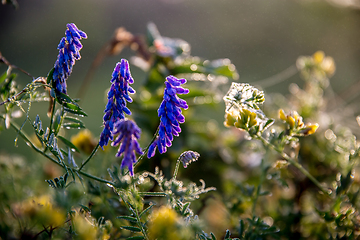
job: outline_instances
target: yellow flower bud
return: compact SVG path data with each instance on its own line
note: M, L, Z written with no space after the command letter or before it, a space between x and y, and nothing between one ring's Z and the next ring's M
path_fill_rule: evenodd
M301 131L302 134L306 135L310 135L314 133L315 133L319 126L316 122L316 124L310 124L306 126L307 127L302 130Z
M280 109L279 112L279 118L284 121L288 120L287 119L283 109Z
M290 126L292 128L296 127L295 126L295 121L293 117L288 115L286 121Z
M225 114L225 119L224 124L227 128L228 127L234 126L235 122L236 124L238 112L236 111L230 111Z
M251 127L256 125L257 124L256 115L257 117L256 113L252 112L251 111L249 118L250 116L249 123L249 128L251 128Z
M323 51L318 51L313 54L313 59L315 64L320 64L324 59L325 55Z

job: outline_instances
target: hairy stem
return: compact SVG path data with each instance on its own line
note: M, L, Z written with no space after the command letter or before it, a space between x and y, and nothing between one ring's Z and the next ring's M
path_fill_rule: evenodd
M318 180L314 177L300 164L274 145L269 142L264 138L260 135L256 135L256 138L260 140L261 140L264 145L265 146L271 148L277 152L287 161L294 166L314 183L325 195L330 197L330 192L324 188Z
M177 160L176 165L174 170L173 179L176 179L180 164L180 156Z
M80 166L79 171L81 171L81 170L90 160L95 154L97 151L99 147L99 143L98 143L90 155L86 160L86 161L82 163L81 168Z
M125 199L121 191L118 191L118 194L124 203L129 212L133 213L134 214L137 221L137 224L141 231L145 239L149 240L148 236L147 238L146 230L144 229L142 223L141 225L141 220L138 212L136 208L131 207L130 205Z
M113 185L114 183L105 179L100 178L92 175L88 173L81 171L81 169L79 169L68 167L65 166L58 161L54 159L49 155L45 153L34 145L29 139L29 138L24 132L20 131L20 129L15 123L11 122L10 123L11 127L12 127L18 132L19 136L23 138L28 146L29 146L34 150L54 163L63 168L67 168L77 172L82 175L94 180L100 182ZM0 118L4 119L5 121L5 117L1 115L0 114Z

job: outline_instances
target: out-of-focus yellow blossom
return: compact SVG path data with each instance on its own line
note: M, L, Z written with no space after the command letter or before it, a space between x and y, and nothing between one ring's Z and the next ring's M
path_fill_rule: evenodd
M296 63L297 67L301 72L305 79L310 81L314 80L319 82L320 83L325 87L328 83L328 78L332 76L335 72L336 68L335 63L333 58L329 56L325 56L325 53L322 51L317 51L311 56L302 56L298 58Z
M313 60L315 64L319 64L323 62L325 55L326 54L322 51L318 51L314 53L312 59L313 57Z
M273 168L277 169L281 169L288 166L289 164L290 163L285 160L279 160L275 162L273 166Z
M156 239L161 240L177 240L181 239L180 236L179 232L177 228L178 223L177 223L179 219L177 213L171 208L167 206L163 206L158 209L153 211L150 216L149 226L148 228L149 238L152 240Z
M282 108L281 110L280 108L279 113L279 118L284 121L288 120L287 119L285 114Z
M98 231L97 227L83 215L78 213L76 213L74 217L72 219L72 223L74 227L76 234L76 239L84 240L88 240L97 239L97 235ZM106 238L101 238L104 239L108 239Z
M317 123L313 124L307 124L305 125L301 116L295 111L291 111L288 115L281 109L279 111L279 118L284 121L289 125L291 132L292 135L296 135L305 136L315 133L319 126Z
M87 154L91 154L97 143L92 134L88 129L85 129L80 131L79 130L78 134L72 136L70 140L77 148Z
M287 116L281 108L279 111L279 118L284 121L289 125L291 129L297 129L303 127L304 125L302 118L296 111L291 111Z
M316 124L312 124L306 125L304 129L301 130L301 133L305 135L310 135L314 133L315 133L319 126L317 123Z
M32 198L24 201L20 206L20 213L24 214L24 215L29 217L38 223L44 226L50 226L55 227L64 224L66 217L64 211L56 207L54 207L49 196L47 195Z
M332 57L328 56L325 57L325 53L322 51L318 51L313 54L313 59L314 63L318 66L320 70L324 71L325 74L329 77L333 75L336 69L334 61Z

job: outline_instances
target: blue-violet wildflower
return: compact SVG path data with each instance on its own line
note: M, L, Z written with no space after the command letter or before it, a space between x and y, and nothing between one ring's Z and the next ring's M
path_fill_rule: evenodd
M82 38L86 39L87 37L86 33L78 29L74 23L69 23L71 24L67 24L67 28L65 32L66 37L62 38L58 46L59 53L56 61L54 65L54 70L52 78L52 84L57 92L67 94L67 88L66 81L72 71L73 65L75 64L75 60L79 60L81 57L79 52L83 47L80 41Z
M158 135L149 148L148 154L148 158L154 157L156 148L157 148L161 154L166 152L168 147L172 146L173 136L179 136L181 129L179 123L185 123L185 117L180 113L182 112L181 108L185 109L189 108L185 100L179 98L176 94L186 94L190 92L179 85L186 83L186 79L179 79L173 76L168 76L166 79L163 100L158 110L158 115L160 118L160 122Z
M116 147L121 141L121 145L115 157L120 157L123 153L123 157L121 165L121 169L128 167L131 176L135 175L133 169L133 164L136 163L136 159L135 152L139 154L143 154L143 151L141 149L137 140L140 138L141 131L134 121L127 119L121 119L115 124L113 134L114 136L119 134L111 145Z
M113 140L112 132L114 129L115 123L120 120L125 118L125 113L131 116L131 112L126 106L126 102L131 102L133 101L129 94L129 93L133 94L136 91L128 84L132 84L134 81L131 75L128 61L124 59L120 59L122 61L117 63L112 74L111 85L110 89L108 93L108 102L104 111L104 115L103 120L104 124L104 128L100 136L99 145L103 148L104 145L107 145L109 140Z
M183 167L186 168L193 162L197 161L200 156L201 155L197 152L193 151L185 151L180 155L179 160L180 161L183 163Z

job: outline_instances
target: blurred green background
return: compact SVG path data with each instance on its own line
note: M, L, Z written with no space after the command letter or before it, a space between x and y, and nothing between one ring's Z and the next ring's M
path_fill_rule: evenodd
M77 62L71 76L68 80L68 92L71 97L75 96L85 75L98 51L112 36L115 29L122 26L134 34L145 34L147 23L154 22L163 36L183 39L191 44L193 55L208 59L229 58L237 68L240 76L238 81L250 83L268 78L286 69L294 63L299 55L310 55L319 49L335 59L337 70L335 76L330 80L335 92L342 94L359 81L360 69L360 13L358 8L331 4L327 1L293 0L226 0L221 1L209 0L138 0L134 1L108 0L97 1L91 0L82 0L42 1L38 0L20 1L18 10L9 5L0 5L0 51L11 63L20 67L29 72L34 76L45 76L53 66L58 53L56 48L66 29L66 24L72 22L88 34L88 39L83 41L82 60ZM107 58L99 68L80 104L89 117L84 119L84 124L98 137L101 130L103 110L105 106L105 92L109 85L110 77L116 62L123 58L129 58L133 54L128 48L121 55ZM0 152L17 152L30 149L25 147L23 141L19 141L18 148L14 147L13 140L17 136L12 129L1 133L0 138ZM302 82L297 74L284 82L264 88L266 92L286 92L290 82ZM131 70L137 84L140 85L145 76L144 72L133 66ZM48 105L34 103L33 118L38 111L45 116ZM16 79L21 88L32 79L20 73ZM6 70L6 66L0 65L1 72ZM343 3L352 1L339 1Z

